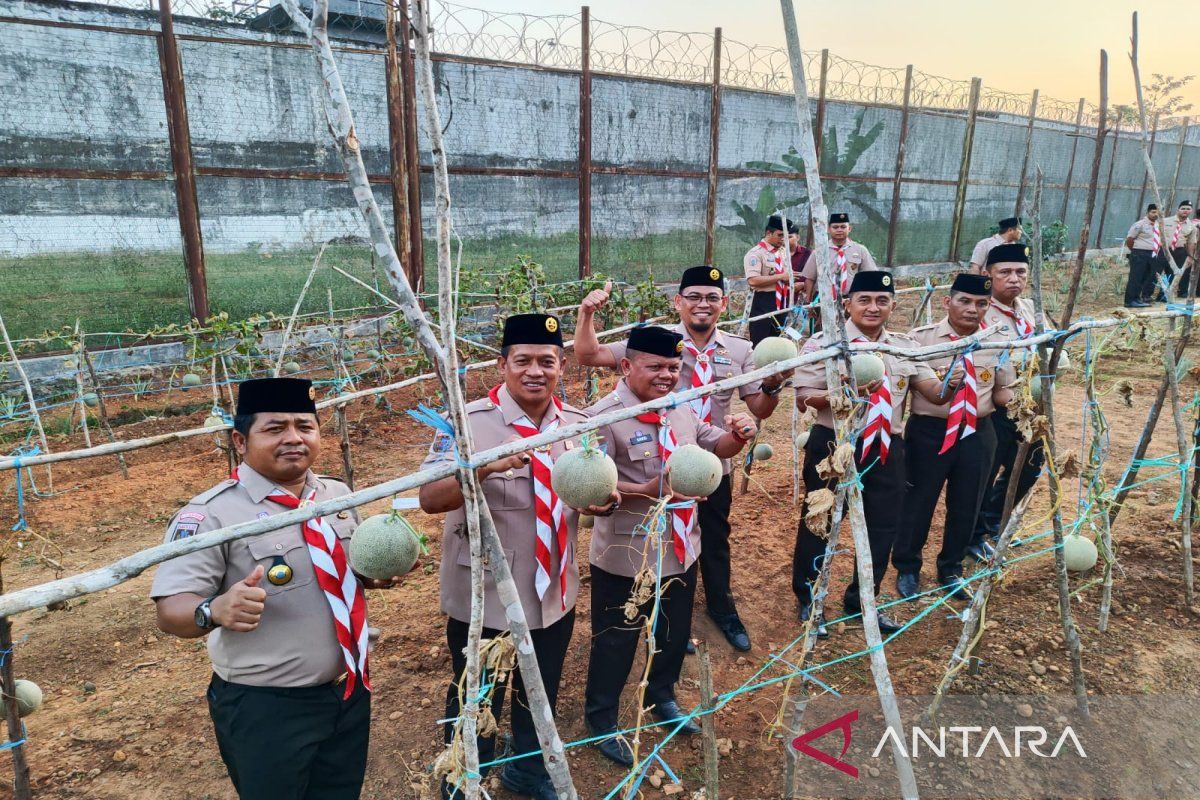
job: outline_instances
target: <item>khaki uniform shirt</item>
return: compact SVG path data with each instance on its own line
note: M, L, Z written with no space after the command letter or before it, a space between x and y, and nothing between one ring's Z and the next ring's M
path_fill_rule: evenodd
M1012 340L1022 338L1022 333L1018 330L1016 325L1009 315L1004 313L1004 309L1011 312L1034 328L1036 328L1036 313L1032 301L1025 298L1017 297L1014 307L1003 306L998 300L992 298L983 320L983 327L1000 331L1005 339Z
M745 278L768 276L776 274L776 258L783 258L783 248L768 251L760 242L750 249L745 255L743 261ZM786 270L788 266L785 258L781 262ZM751 289L751 291L768 291L768 289Z
M1186 248L1190 254L1196 245L1197 235L1197 226L1193 220L1187 219L1180 223L1176 215L1171 215L1164 223L1163 244L1164 248L1171 248L1176 228L1180 227L1179 241L1175 246L1179 248Z
M215 673L226 681L257 686L304 687L332 682L345 672L345 662L335 633L332 610L318 582L300 524L191 553L161 564L155 576L150 595L155 599L183 593L194 593L206 597L217 596L244 579L260 564L269 571L280 559L293 569L292 579L283 585L274 585L264 576L259 585L266 591L265 607L259 626L251 632L236 632L217 628L207 635L207 644ZM227 480L192 499L172 520L168 528L166 542L285 512L288 508L265 498L278 487L244 463L238 467L239 480ZM315 502L347 495L349 488L340 481L309 472L305 490L316 489ZM346 550L359 518L352 509L326 517Z
M848 240L845 249L846 261L851 277L859 271L876 271L881 269L876 263L868 250L862 245L852 240ZM815 251L806 260L802 273L803 277L815 284L817 279L817 263ZM837 266L837 247L830 240L829 247L829 259L836 284Z
M970 265L981 270L986 267L988 254L997 246L1006 243L1005 239L999 234L995 234L981 240L975 245L970 261Z
M1155 249L1155 245L1153 232L1157 223L1152 222L1147 218L1142 218L1132 225L1127 234L1127 238L1132 238L1134 241L1132 249L1152 251ZM1163 243L1163 247L1169 245L1169 239Z
M977 350L972 354L976 375L977 415L981 420L994 412L993 392L997 386L1003 387L1015 380L1005 350ZM940 322L914 329L910 334L920 347L953 341L954 332L946 317ZM912 401L912 413L946 419L953 402L937 405L914 393ZM951 354L932 359L928 363L936 370L939 378L943 379L954 358ZM1003 341L1009 339L998 328L987 332L981 341L992 339Z
M642 496L624 494L618 511L607 517L596 517L591 542L590 563L612 574L633 578L641 570L644 560L653 570L659 558L656 551L647 552L651 541L641 526L656 500ZM665 465L659 455L658 425L639 421L636 417L597 428L608 454L616 464L620 482L643 483L662 475ZM667 425L673 430L678 446L695 443L711 452L725 433L720 429L700 421L688 407L682 406L664 411ZM591 417L642 403L622 379L613 391L585 411ZM669 526L663 537L662 576L676 575L686 571L693 562L681 563L674 553ZM691 551L698 555L701 549L699 524L694 514L695 521L689 535Z
M537 531L532 464L488 476L481 484L531 630L548 627L564 616L563 599L558 575L563 558L556 544L551 548L551 584L540 600L535 588ZM442 612L459 621L469 622L471 597L470 550L464 507L449 512L445 519L439 580ZM466 410L476 451L497 447L519 436L511 424L526 414L503 386L499 387L499 406L486 397L467 404ZM577 534L577 513L563 504L569 543L565 610L574 608L579 588L579 571L575 553ZM500 630L509 628L490 568L485 573L484 626ZM437 435L422 468L454 462L453 439L445 434ZM546 414L558 416L560 428L587 419L583 412L565 403L561 409L552 402ZM550 445L550 455L555 459L578 443L567 439Z
M888 377L893 409L891 424L893 436L902 433L903 414L906 396L911 392L913 382L936 379L936 375L926 362L913 361L884 353L875 353L884 361L886 373ZM794 380L796 387L827 392L827 385L824 362L818 362L797 367ZM915 341L906 335L894 333L885 329L876 343L889 344L899 347L914 348L918 346ZM811 338L802 347L801 353L810 353L827 347L831 338L822 334ZM834 423L831 409L827 406L818 410L816 424L833 429ZM866 338L853 322L846 320L846 334L851 341L860 337Z
M754 371L753 346L749 340L716 329L709 343L715 339L716 347L709 355L713 369L713 382ZM723 428L725 416L729 415L734 389L730 389L711 395L711 424ZM685 345L682 366L676 391L684 391L692 388L692 379L697 359ZM761 381L756 381L736 389L742 399L761 392ZM626 341L605 345L618 361L626 354ZM689 338L684 324L680 323L670 327L683 335L686 342ZM724 473L729 474L732 468L730 459L723 459ZM699 402L691 405L699 413Z

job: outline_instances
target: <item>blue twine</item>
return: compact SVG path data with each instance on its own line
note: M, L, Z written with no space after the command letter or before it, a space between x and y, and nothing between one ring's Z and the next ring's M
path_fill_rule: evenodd
M471 465L462 456L455 438L455 431L451 422L435 410L423 404L418 404L417 410L407 409L406 413L415 420L432 428L439 432L449 436L454 441L453 452L458 466L466 468Z
M33 446L19 448L13 453L15 466L16 484L16 497L18 517L17 523L11 529L14 533L29 529L25 515L25 509L24 488L22 476L22 461L23 457L35 456L40 453L40 445L31 445ZM0 664L4 663L0 658Z

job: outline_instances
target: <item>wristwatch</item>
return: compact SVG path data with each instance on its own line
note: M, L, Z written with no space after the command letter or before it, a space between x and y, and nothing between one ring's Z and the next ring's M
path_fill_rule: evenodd
M194 614L194 621L197 627L203 630L209 630L220 626L212 619L211 607L211 603L214 598L208 598L201 602L196 608Z
M764 386L761 389L764 395L769 396L775 396L781 393L787 385L787 381L786 380L772 388Z

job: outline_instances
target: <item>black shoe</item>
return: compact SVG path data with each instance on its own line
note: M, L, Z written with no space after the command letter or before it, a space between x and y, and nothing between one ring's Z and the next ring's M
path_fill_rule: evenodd
M912 600L918 596L920 592L920 584L919 573L901 573L897 575L896 584L897 591L905 600Z
M986 563L990 560L990 556L994 549L984 542L973 542L966 547L965 552L965 556L973 559L978 562Z
M881 612L877 611L878 626L882 635L890 635L901 630L903 626L888 616ZM860 603L856 601L844 601L843 606L844 614L848 616L859 616L862 614Z
M631 748L622 736L618 735L614 728L607 731L595 731L588 726L589 733L593 736L600 736L610 733L609 737L595 743L596 747L602 755L621 766L627 768L633 766L633 753Z
M801 602L799 612L799 620L802 624L807 623L811 616L812 610L812 602ZM823 614L814 625L818 638L825 639L829 637L829 633L826 624Z
M746 652L751 649L751 643L747 632L736 612L726 615L718 616L709 612L709 616L721 631L731 646L737 651Z
M693 640L690 637L685 644L685 655L695 655L697 651Z
M1130 303L1125 304L1125 308L1129 308L1138 309L1151 307L1149 303L1142 301L1135 301Z
M544 774L532 774L517 768L515 764L511 763L506 765L500 776L501 784L508 790L516 794L530 797L536 800L557 800L558 796L548 775Z
M672 700L656 704L653 710L656 717L664 723L672 723L669 729L674 731L677 721L685 717L676 701ZM691 718L678 727L678 733L688 735L695 735L700 733L701 729L695 718Z
M949 599L967 601L972 599L969 586L965 580L960 576L947 576L941 579L941 584Z

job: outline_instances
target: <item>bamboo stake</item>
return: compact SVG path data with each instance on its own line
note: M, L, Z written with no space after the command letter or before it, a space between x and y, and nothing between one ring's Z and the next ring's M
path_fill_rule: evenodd
M31 385L10 338L2 315L0 315L0 336L3 337L7 352L22 383L30 406L30 412L39 436L42 452L48 456L51 452ZM51 466L47 465L47 487L49 492L53 493L53 479ZM15 464L29 461L29 459L11 459Z
M818 290L820 294L822 326L827 336L844 347L848 342L841 312L835 305L833 280L828 251L827 210L824 200L809 109L802 54L792 0L780 0L792 74L796 114L799 127L798 150L804 164L818 270ZM865 640L870 650L870 663L885 720L894 733L903 729L878 625L873 570L869 540L855 465L852 459L842 480L849 484L846 498L855 546ZM919 797L910 758L897 739L893 738L893 754L902 794L906 799ZM856 391L847 353L843 350L841 358L826 361L826 378L830 393L840 395L848 378L851 391ZM853 444L853 404L845 403L835 413L838 445Z
M327 286L327 303L330 328L336 332L333 340L335 393L341 394L341 377L346 371L343 352L344 340L344 326L335 324L332 289ZM345 483L354 490L354 470L345 409L345 404L339 404L335 409L335 418L340 438L340 445Z
M1070 606L1070 588L1063 546L1063 529L1061 505L1061 487L1055 466L1058 462L1055 447L1055 422L1053 400L1057 363L1051 359L1052 348L1043 343L1038 349L1042 368L1041 394L1043 410L1047 420L1044 443L1049 469L1049 485L1052 510L1052 523L1055 547L1055 559L1060 618L1071 664L1077 708L1085 717L1090 715L1085 681L1082 666L1082 647ZM1031 268L1035 307L1035 331L1041 334L1045 329L1045 317L1042 286L1041 225L1040 209L1043 177L1040 165L1037 170L1033 208L1033 227Z
M82 339L80 335L80 323L78 317L73 331L77 343L76 350L76 356L74 360L74 377L76 388L76 401L73 406L79 410L80 423L86 448L93 447L89 428L87 406L83 399L84 393L83 370L82 358L77 350L82 348Z
M279 347L279 354L273 372L273 377L278 377L281 371L287 349L288 342L298 314L306 294L318 269L323 255L329 243L323 242L299 294L282 336Z
M24 740L24 727L20 719L15 693L15 679L13 666L14 654L14 646L11 633L11 621L6 617L0 617L0 689L2 689L8 741L14 743ZM13 800L31 800L32 796L29 767L23 745L18 744L9 748L12 758L14 779L13 784ZM3 582L0 576L0 595L3 591ZM0 559L1 567L4 559Z
M701 697L701 708L704 712L700 717L702 732L704 763L703 771L704 777L705 800L719 800L719 756L716 738L714 710L714 693L710 655L706 641L702 639L697 641L697 651L699 667L699 681Z
M117 442L116 438L108 417L106 404L92 359L86 346L85 335L80 336L80 354L89 374L93 390L97 397L100 423L111 443ZM129 479L128 468L123 454L117 453L117 461L120 470L124 479Z

